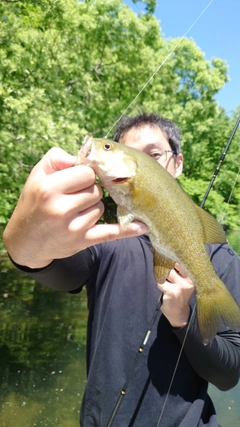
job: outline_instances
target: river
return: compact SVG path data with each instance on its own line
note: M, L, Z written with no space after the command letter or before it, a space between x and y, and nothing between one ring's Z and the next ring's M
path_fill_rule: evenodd
M28 276L18 271L13 267L3 252L0 263L0 314L1 318L0 327L0 427L49 427L53 426L64 427L79 427L79 411L84 391L86 379L85 363L86 349L87 303L85 292L75 295L56 292L41 286L32 281ZM240 427L240 385L227 392L221 392L213 386L209 387L210 394L214 400L220 423L222 427ZM240 255L240 232L232 232L228 237L232 246Z

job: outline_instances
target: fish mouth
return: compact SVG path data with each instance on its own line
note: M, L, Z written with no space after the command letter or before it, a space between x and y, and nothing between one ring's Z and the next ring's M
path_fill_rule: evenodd
M127 177L121 177L123 178L117 178L111 181L114 183L119 184L126 182L129 178Z
M88 158L90 154L91 154L93 141L92 137L87 137L89 136L85 137L81 150L81 155L82 153L83 157Z
M84 154L87 159L91 153L91 151L92 147L90 147L86 149Z
M75 164L78 165L89 165L91 161L90 157L92 150L92 145L93 139L90 137L85 137L85 138L81 147L78 153L77 159Z

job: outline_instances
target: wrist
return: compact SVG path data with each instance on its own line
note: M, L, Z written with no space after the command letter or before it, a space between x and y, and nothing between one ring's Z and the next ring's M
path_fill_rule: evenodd
M182 328L188 324L190 313L190 307L188 306L184 312L182 311L176 315L172 315L168 317L168 320L172 328Z
M3 234L3 241L6 249L10 258L14 264L24 267L27 267L31 269L36 269L43 268L50 264L54 259L41 259L39 252L33 250L33 246L32 239L26 240L19 238L19 232L14 234L11 229L11 227L7 226ZM31 243L29 246L29 241Z
M36 270L45 268L49 265L55 260L52 259L47 261L31 260L27 260L26 262L23 260L19 260L15 258L12 257L10 253L8 253L8 255L14 265L19 268L21 267L26 268L32 270Z

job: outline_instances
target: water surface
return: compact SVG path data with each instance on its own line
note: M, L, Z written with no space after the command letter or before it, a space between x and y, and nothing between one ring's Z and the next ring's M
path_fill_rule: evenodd
M79 427L79 411L85 385L86 377L85 363L86 349L87 300L85 292L75 295L53 291L35 283L25 275L14 268L3 253L0 260L0 356L0 427L49 427L53 426L64 427ZM215 386L210 386L210 392L216 407L221 427L240 427L240 384L233 389L227 392L220 392ZM232 246L240 255L240 232L233 232L228 237Z

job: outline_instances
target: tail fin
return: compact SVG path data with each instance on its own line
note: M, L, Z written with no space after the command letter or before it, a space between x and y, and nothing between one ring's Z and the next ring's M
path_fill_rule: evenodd
M221 325L224 325L236 331L240 331L240 308L226 287L218 277L213 286L214 292L209 293L204 291L196 295L197 303L197 314L199 331L204 344L208 344L213 339Z

